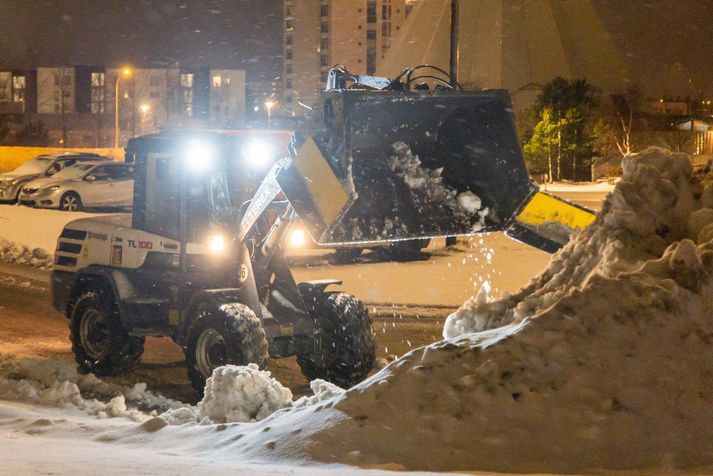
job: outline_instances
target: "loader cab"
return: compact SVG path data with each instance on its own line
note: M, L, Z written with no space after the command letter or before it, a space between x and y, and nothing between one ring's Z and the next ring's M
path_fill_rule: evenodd
M230 202L225 171L224 142L221 138L207 135L165 136L159 134L132 139L127 146L127 161L136 163L132 227L144 231L181 242L210 245L210 234L217 229L235 237L237 218Z

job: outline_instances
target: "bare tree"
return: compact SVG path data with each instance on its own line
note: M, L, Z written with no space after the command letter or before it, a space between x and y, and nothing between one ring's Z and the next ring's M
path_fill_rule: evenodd
M628 117L626 121L625 120L621 113L618 113L621 130L616 133L612 131L613 138L618 149L622 156L628 156L634 153L631 137L633 118L633 109L629 107Z
M617 125L612 128L612 133L613 139L618 149L622 156L628 156L635 153L632 137L633 128L635 123L635 117L639 110L642 97L640 90L637 86L632 86L624 94L617 96L615 101Z

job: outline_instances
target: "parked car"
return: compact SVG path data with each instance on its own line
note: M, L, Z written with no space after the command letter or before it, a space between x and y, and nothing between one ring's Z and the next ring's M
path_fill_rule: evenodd
M92 162L110 160L109 158L91 153L68 153L57 155L40 155L24 163L12 171L0 174L0 203L15 203L18 199L19 192L24 185L35 179L51 177L56 173L66 168L81 162Z
M19 198L20 204L43 208L56 208L67 211L77 211L89 208L130 208L133 202L134 168L132 164L110 163L89 163L85 162L66 168L50 177L33 181L25 185L20 192Z

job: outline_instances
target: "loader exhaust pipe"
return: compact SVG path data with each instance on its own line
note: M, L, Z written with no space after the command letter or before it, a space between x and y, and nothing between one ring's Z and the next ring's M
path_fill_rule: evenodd
M459 21L459 5L458 0L451 0L451 10L450 33L450 82L453 86L458 83L458 51Z

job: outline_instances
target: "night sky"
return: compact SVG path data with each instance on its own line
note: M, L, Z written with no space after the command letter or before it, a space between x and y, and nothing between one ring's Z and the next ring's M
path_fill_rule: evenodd
M138 66L164 66L178 62L187 66L205 66L248 69L249 76L270 79L280 75L282 0L0 0L0 61L3 66L24 66L70 64L97 64L116 65L126 63ZM651 93L713 95L713 0L591 0L635 74L646 81L645 89ZM578 0L561 0L576 7Z
M163 66L177 63L190 67L209 66L217 68L246 68L252 78L260 77L270 79L280 74L282 49L281 44L282 0L0 0L0 61L6 66L28 65L91 64L107 65L130 64L138 67Z

